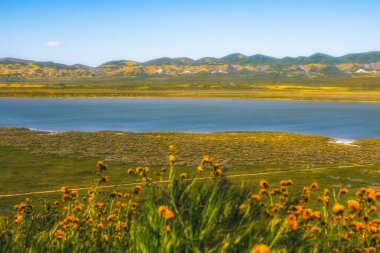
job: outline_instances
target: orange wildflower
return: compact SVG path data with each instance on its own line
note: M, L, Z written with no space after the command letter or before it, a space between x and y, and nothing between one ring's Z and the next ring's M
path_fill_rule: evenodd
M23 218L23 216L21 215L17 215L14 221L15 224L20 223L22 222Z
M270 253L270 249L267 245L263 244L259 244L255 245L251 251L251 253Z
M134 193L137 194L142 190L142 187L140 185L136 185L134 189Z
M317 189L318 188L318 184L315 182L311 184L310 189Z
M217 176L222 176L223 174L222 170L220 169L216 169L218 170L215 170L214 174Z
M261 187L265 189L269 187L269 185L268 181L264 180L261 180L260 183L260 187Z
M252 201L253 200L259 201L261 198L261 196L257 194L252 194L251 197Z
M344 206L338 203L336 203L333 207L333 209L332 209L335 214L338 215L343 213L344 207Z
M68 187L64 186L62 186L60 190L62 193L68 193Z
M174 218L174 214L167 206L163 205L158 208L158 215L160 216L164 215L166 221L167 220L173 218Z
M349 208L350 208L357 211L360 210L360 205L358 201L354 200L348 200L347 203Z
M57 239L64 239L64 232L60 229L58 229L54 234L54 238Z
M187 173L181 173L180 176L180 180L182 180L182 181L188 178L188 177Z
M239 206L239 210L242 210L247 208L247 205L245 204L240 204Z

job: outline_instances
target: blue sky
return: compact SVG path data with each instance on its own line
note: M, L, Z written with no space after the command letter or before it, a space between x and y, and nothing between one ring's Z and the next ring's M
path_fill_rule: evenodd
M69 64L80 63L95 66L107 61L123 59L142 61L165 56L174 57L186 56L196 59L205 56L219 57L236 52L251 55L259 53L277 57L307 55L320 52L338 56L353 52L380 51L380 0L316 0L312 1L290 0L192 0L185 1L173 0L59 0L0 0L0 58L8 57L59 62Z

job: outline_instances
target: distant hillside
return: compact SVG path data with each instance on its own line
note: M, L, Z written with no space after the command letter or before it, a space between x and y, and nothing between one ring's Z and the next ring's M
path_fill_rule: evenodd
M124 60L112 61L104 63L97 67L91 67L79 64L72 65L68 65L51 62L41 62L10 58L6 58L0 59L0 80L5 81L51 79L58 80L114 78L124 78L144 76L173 76L207 74L234 74L238 73L248 75L262 75L286 77L303 76L312 78L314 77L342 75L359 75L380 76L380 52L368 52L364 53L349 54L339 57L335 57L321 53L317 53L307 57L306 56L277 58L258 54L257 55L249 56L237 53L228 55L221 58L206 57L196 60L184 57L178 58L171 58L165 57L144 62L140 62Z

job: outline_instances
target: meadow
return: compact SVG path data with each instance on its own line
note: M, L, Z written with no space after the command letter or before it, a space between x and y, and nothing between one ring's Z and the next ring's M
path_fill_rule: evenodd
M347 77L289 77L261 75L249 76L238 74L225 75L221 74L202 74L194 76L164 77L160 76L142 77L133 77L125 79L112 78L95 80L91 79L46 80L16 81L0 83L0 97L168 97L189 98L193 97L206 98L233 98L256 99L280 99L313 100L356 101L380 101L380 81L378 77L367 77L363 76Z
M91 159L64 159L58 155L39 156L26 148L22 151L6 147L1 152L1 164L6 168L11 165L16 170L29 176L34 174L36 178L29 178L32 184L38 185L42 173L49 175L48 169L57 171L56 182L73 183L62 176L70 177L74 171L80 172L79 167L89 164L87 188L77 189L65 184L49 198L31 194L18 199L8 216L0 219L0 246L1 252L16 251L40 252L44 251L67 252L90 251L157 252L346 252L376 252L380 249L378 200L380 196L376 184L379 180L379 165L331 165L327 167L309 167L303 170L286 167L274 169L256 168L258 172L240 178L238 173L209 155L199 156L195 166L176 165L181 163L180 157L187 159L174 145L170 144L161 150L165 153L161 166L137 166L117 164L111 165L105 162ZM12 133L25 130L7 129ZM305 136L297 136L300 141ZM261 133L249 133L254 136ZM120 186L114 185L119 180Z
M27 251L31 252L52 251L68 252L81 251L173 252L173 251L206 252L375 252L379 250L379 216L377 199L380 188L380 139L361 140L349 145L336 144L332 138L288 133L264 132L206 133L202 134L180 133L78 132L54 133L24 129L1 128L0 133L0 218L0 251ZM270 187L265 186L264 182L269 182Z

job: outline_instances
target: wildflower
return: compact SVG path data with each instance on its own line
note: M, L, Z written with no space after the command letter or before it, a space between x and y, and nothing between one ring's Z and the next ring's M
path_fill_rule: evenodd
M260 187L265 189L269 187L269 183L265 180L261 180L260 183Z
M162 172L166 172L167 170L167 168L166 167L162 167L161 171L162 169Z
M245 204L240 204L239 206L239 210L243 210L247 208L248 206Z
M311 184L310 189L317 189L318 188L318 184L315 182Z
M281 180L280 183L281 186L286 186L287 185L287 181L289 180Z
M103 176L99 179L99 183L105 182L104 183L109 181L108 177L107 176Z
M115 219L116 217L116 215L114 214L112 214L107 217L107 221L110 221Z
M346 188L341 188L340 190L340 194L345 194L349 192L350 191Z
M259 244L255 245L251 251L251 253L270 253L270 250L268 246L264 244Z
M325 188L324 191L324 196L328 196L329 194L329 189Z
M68 193L68 187L64 186L62 186L60 190L62 193Z
M298 224L296 218L296 216L292 214L291 213L288 217L287 223L289 227L290 231L294 231L298 229Z
M348 234L342 234L342 238L343 240L347 240L348 238Z
M104 228L104 227L103 223L99 223L97 226L99 230L105 229Z
M135 171L131 168L130 167L127 171L128 174L133 174L134 172Z
M139 185L136 185L134 189L134 194L138 194L142 189L143 188Z
M64 232L60 229L58 229L54 234L54 238L57 239L64 239Z
M173 218L174 218L174 213L166 206L163 205L158 208L158 215L161 216L162 216L163 213L166 221L167 220Z
M316 232L321 232L321 228L320 228L316 226L312 227L311 231Z
M257 194L252 194L251 197L252 201L253 200L259 201L261 198L261 196Z
M220 168L221 165L219 163L215 163L214 165L214 169L216 169Z
M349 208L353 209L351 210L356 210L356 211L360 210L360 206L359 202L358 202L355 200L348 200L347 203Z
M198 173L199 173L203 172L203 168L200 164L198 167L197 165L197 169Z
M54 201L54 205L57 205L55 206L59 205L59 201Z
M379 228L378 228L374 225L373 225L369 227L369 229L371 233L375 234L379 232Z
M23 219L23 216L21 215L17 215L14 221L15 224L21 223Z
M344 207L344 206L338 203L336 203L333 207L333 209L332 209L335 214L338 215L343 213Z
M322 218L321 217L321 212L317 211L312 213L312 217L314 217L318 219Z
M182 181L188 178L188 177L187 173L181 173L180 176L180 180L182 180Z
M288 186L293 185L293 181L291 180L286 180L286 185Z
M64 201L65 203L65 201L70 199L70 195L66 193L62 195L62 201Z
M26 204L24 203L20 203L19 205L15 205L13 208L16 210L21 211L25 209L26 208Z
M354 227L356 231L360 231L363 227L363 224L359 222L355 221L353 221L350 223L352 224L350 225Z
M104 234L103 237L104 240L108 242L109 238L107 234Z
M377 211L377 207L372 205L369 209L368 212L371 213L372 212L376 212Z
M372 246L371 246L367 248L366 247L365 252L371 253L369 252L373 252L376 253L377 251L376 247Z
M222 170L220 169L216 169L218 170L215 170L214 174L217 176L222 176L223 174Z
M172 163L176 160L175 156L173 155L169 155L169 162Z
M168 232L172 231L171 230L171 229L170 225L166 225L165 227L165 231Z
M317 200L318 202L329 203L329 197L328 196L324 196L322 197L318 197Z
M174 145L170 144L172 145L169 145L169 149L170 151L174 151L175 149Z
M280 194L281 192L281 190L277 188L276 188L272 190L270 194L273 195Z
M209 164L212 163L212 159L207 155L205 155L204 157L203 155L202 164L209 163Z
M141 175L144 170L143 167L136 167L136 174L140 174Z
M108 166L107 164L106 164L102 161L98 161L97 166L98 167L100 172L105 171L103 170L107 170Z
M77 190L73 190L71 193L71 197L74 198L78 196L78 191Z
M105 206L104 203L100 202L96 202L98 203L95 203L95 207L98 207L96 208L101 209Z

